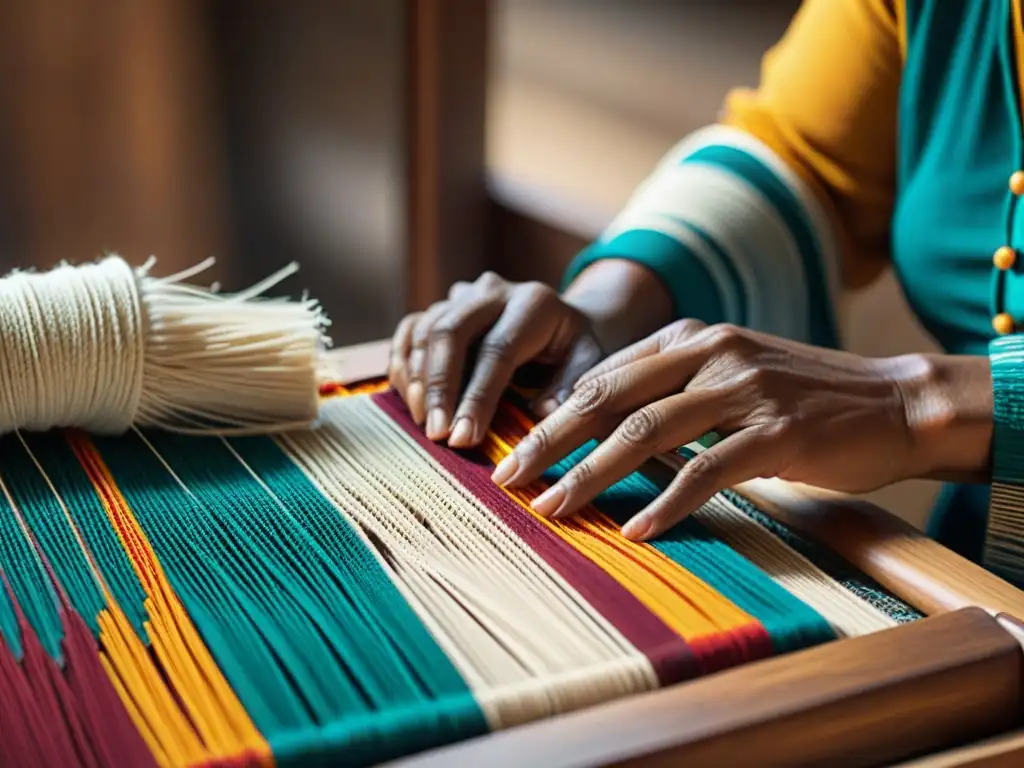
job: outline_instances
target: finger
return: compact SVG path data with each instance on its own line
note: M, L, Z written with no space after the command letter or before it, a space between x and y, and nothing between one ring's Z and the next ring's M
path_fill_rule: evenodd
M777 475L780 467L784 466L786 451L785 445L781 444L779 430L771 425L748 428L734 434L688 461L661 495L647 507L627 522L621 531L626 538L636 541L646 541L661 534L694 512L720 491L757 477L771 477Z
M575 385L577 389L586 385L592 380L606 375L620 368L650 357L661 351L661 344L658 336L652 336L623 349L608 357L580 376Z
M702 357L697 350L683 347L670 349L662 353L636 361L578 387L564 404L536 426L496 468L493 479L498 484L520 487L536 480L546 469L595 436L598 432L644 406L681 391L694 373L700 368Z
M521 291L512 295L501 317L480 344L472 374L462 396L454 419L450 447L467 448L480 444L494 416L500 399L510 384L517 369L544 350L549 340L548 315L544 310L544 302L552 300L547 294Z
M606 374L617 369L649 357L665 350L695 336L701 331L707 328L706 324L696 319L686 319L674 323L643 339L613 354L580 377L576 383L576 387L582 386L592 379Z
M726 399L719 390L702 390L697 392L677 394L642 408L629 415L604 442L544 493L533 501L532 506L541 516L559 518L573 514L605 490L637 470L654 455L667 452L692 441L719 424L727 405Z
M389 360L388 377L391 387L397 391L402 398L406 401L406 391L409 383L408 370L408 359L411 349L413 327L420 314L414 313L403 318L398 325L392 338Z
M550 385L535 400L532 406L534 413L543 418L550 415L571 396L577 380L601 360L602 352L600 346L593 337L586 335L577 340L570 350L566 362L555 374Z
M454 303L458 303L467 299L473 292L473 284L465 281L458 281L453 283L449 290L448 297L449 302Z
M410 353L408 357L407 368L408 381L406 402L415 423L422 426L426 418L426 383L427 349L430 329L436 319L446 311L449 302L438 302L419 315L413 324Z
M460 305L453 305L435 321L430 330L427 351L427 365L428 369L426 399L427 412L426 427L427 438L435 441L447 438L452 424L452 416L461 385L464 366L470 345L488 328L492 326L501 316L505 301L503 296L496 294L484 295Z

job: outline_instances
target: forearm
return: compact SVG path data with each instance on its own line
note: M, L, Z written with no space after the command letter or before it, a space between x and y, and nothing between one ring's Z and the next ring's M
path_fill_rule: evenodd
M654 272L632 261L611 258L595 262L587 267L572 281L563 294L565 301L585 314L592 322L605 353L611 353L645 337L672 321L673 309L671 297L664 283Z

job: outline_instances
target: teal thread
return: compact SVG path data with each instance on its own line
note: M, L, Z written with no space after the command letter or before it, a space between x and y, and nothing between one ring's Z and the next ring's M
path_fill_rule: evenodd
M710 586L760 622L770 637L776 652L781 653L797 650L834 639L836 635L826 619L813 609L785 590L759 568L723 542L716 539L704 526L689 517L650 543L654 547ZM617 483L596 498L594 504L621 525L649 504L661 493L663 488L638 471ZM550 469L546 476L551 481L558 479L588 455L597 445L592 442L576 451Z
M820 544L803 536L765 514L750 501L732 490L725 490L721 494L750 519L774 535L795 551L802 555L827 575L849 591L899 623L906 623L923 618L923 614L887 590L875 581L861 572L838 555Z
M989 345L994 400L993 445L993 481L1017 485L1024 484L1024 335L1015 334L993 339Z
M99 634L97 615L107 606L103 594L58 500L24 448L16 438L0 441L0 459L4 480L28 527L55 573L73 607L83 618L95 637Z
M0 641L6 644L16 659L20 659L23 652L21 641L21 635L17 620L17 616L14 609L7 586L4 582L6 577L3 568L0 566Z
M138 636L145 642L146 636L144 625L147 619L145 604L146 595L127 554L92 481L62 434L52 432L41 434L23 434L27 446L59 493L89 552L95 560L113 597ZM92 616L83 612L83 617L95 631L96 627Z
M279 764L327 765L342 752L352 764L371 763L483 733L487 723L462 678L352 528L270 438L252 438L229 442L146 432L146 437L188 489L186 493L139 436L95 441L194 622L231 685L269 743ZM242 457L262 483L232 454L232 448Z
M0 570L8 579L16 601L21 608L29 625L37 635L45 651L60 664L63 660L61 646L63 632L50 579L39 559L33 544L26 538L13 510L5 495L0 495ZM0 446L9 445L12 438L8 436L0 439ZM3 473L5 482L9 480L5 466Z

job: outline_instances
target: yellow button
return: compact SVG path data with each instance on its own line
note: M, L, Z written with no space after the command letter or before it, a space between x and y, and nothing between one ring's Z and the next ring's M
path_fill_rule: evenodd
M1012 333L1014 330L1014 322L1011 316L1006 313L1000 313L993 318L992 324L995 331L1001 335L1006 335Z
M1009 181L1009 186L1010 190L1014 195L1019 196L1024 195L1024 171L1018 170L1011 175Z
M994 252L993 259L993 263L996 268L1000 270L1008 270L1013 267L1016 259L1016 250L1009 246L1002 246Z

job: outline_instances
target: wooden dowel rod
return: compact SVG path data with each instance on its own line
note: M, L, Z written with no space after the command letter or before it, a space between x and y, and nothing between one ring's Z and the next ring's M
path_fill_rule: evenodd
M1024 619L1024 593L995 575L946 548L900 519L868 503L837 494L775 480L756 480L743 485L736 489L781 522L813 538L894 593L929 615L977 605L992 613L1005 613Z
M1022 709L1021 690L1022 655L1019 645L984 611L972 607L867 636L837 642L750 665L663 690L507 731L396 763L407 768L477 765L502 768L526 765L565 768L614 764L634 766L704 766L749 765L754 754L757 766L872 766L980 739L1020 726Z

